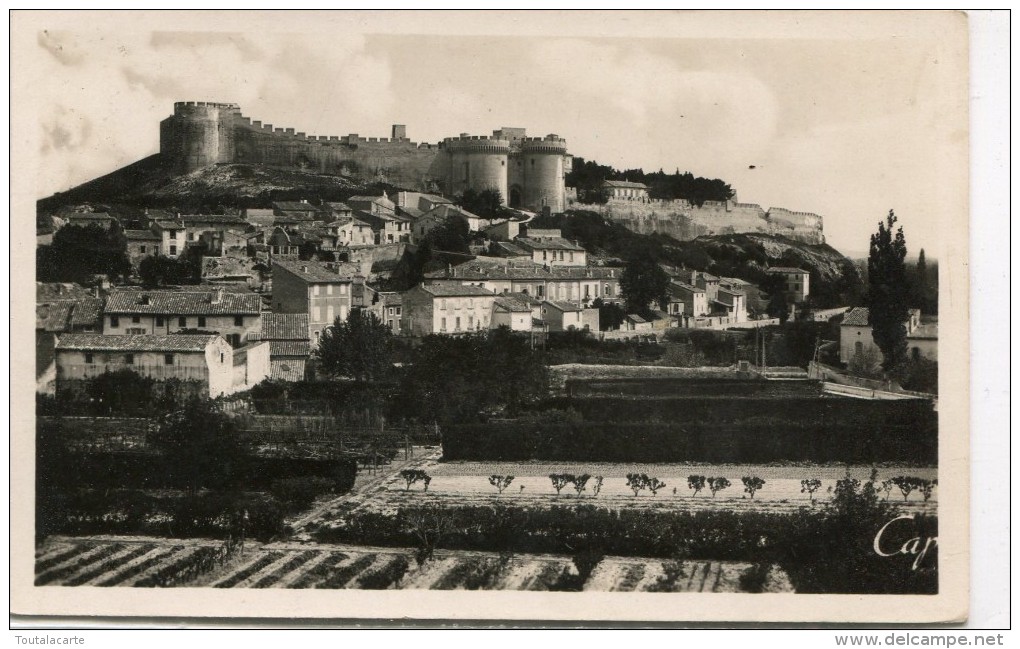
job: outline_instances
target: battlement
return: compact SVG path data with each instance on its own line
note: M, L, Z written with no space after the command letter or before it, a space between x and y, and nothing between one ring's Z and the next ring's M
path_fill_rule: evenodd
M466 133L462 133L457 137L450 137L444 138L441 147L446 149L464 152L474 152L507 154L510 150L510 143L508 140L485 136L472 136Z

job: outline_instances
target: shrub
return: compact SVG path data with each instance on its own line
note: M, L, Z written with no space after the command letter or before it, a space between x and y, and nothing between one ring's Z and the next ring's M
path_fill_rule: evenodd
M269 491L284 507L289 513L308 509L317 497L332 490L333 482L329 479L318 477L309 477L305 478L287 478L274 481L271 485Z
M694 491L693 496L696 496L706 485L706 477L702 475L692 475L688 477L688 488Z
M575 481L575 476L572 474L550 474L549 477L553 486L558 496L561 492L561 491L566 485Z
M750 494L750 498L754 499L754 494L764 486L765 482L762 478L755 476L742 476L742 482L744 486L744 491Z
M801 481L801 493L808 493L810 501L813 503L814 499L814 493L823 485L820 479L805 479Z
M729 480L724 477L708 477L707 482L714 498L717 492L728 488L731 484Z

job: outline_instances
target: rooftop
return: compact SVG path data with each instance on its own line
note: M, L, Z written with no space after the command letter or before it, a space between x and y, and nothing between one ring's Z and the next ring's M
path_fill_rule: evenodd
M677 280L671 280L668 288L671 292L676 290L680 290L691 293L705 293L705 290Z
M297 261L274 259L273 264L274 271L279 268L309 283L348 283L355 275L359 274L360 266L356 264L335 264L332 269L324 263L311 261Z
M263 340L309 340L309 314L271 313L265 313L262 318L262 330L258 337Z
M65 334L59 336L55 348L59 350L106 351L203 352L210 343L219 338L219 335L190 335L184 334L162 335L116 335L108 336L100 334Z
M274 340L269 341L270 347L270 357L306 357L310 355L311 347L309 340L298 341L292 340Z
M150 230L124 230L124 233L127 240L144 241L159 241L161 237Z
M261 313L261 296L251 293L238 293L222 291L172 291L164 290L142 291L130 291L118 290L111 293L107 299L104 312L108 314L204 315L257 315Z
M855 307L845 314L841 325L846 326L869 326L870 322L870 312L868 308L864 307Z
M545 303L561 311L567 312L568 311L581 311L584 309L582 307L576 304L570 302L562 301L546 301Z
M505 293L497 296L494 302L496 306L512 312L531 312L534 305L539 304L541 302L524 293Z
M768 269L767 268L767 272L772 273L799 274L809 274L809 271L797 268L791 267L772 267Z
M538 250L554 250L577 251L584 251L584 248L562 237L555 237L534 239L527 237L519 237L514 240L514 244L526 248Z
M179 219L186 225L190 223L206 223L229 224L243 226L247 226L247 222L239 216L231 215L205 214L184 214L179 216Z
M614 188L648 189L648 186L642 183L639 183L627 181L622 181L608 180L603 183L605 187Z
M620 269L608 267L570 266L544 266L530 262L512 262L505 264L486 263L474 260L448 269L426 273L426 279L450 279L476 281L483 280L507 280L512 279L523 280L576 279L605 279L618 278Z
M437 297L460 297L483 296L494 296L495 294L490 290L477 286L443 283L441 284L426 284L419 287L426 292Z

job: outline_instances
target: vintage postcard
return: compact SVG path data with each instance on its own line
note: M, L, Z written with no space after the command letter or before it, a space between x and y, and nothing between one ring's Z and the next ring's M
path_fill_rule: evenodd
M17 11L12 13L12 372L12 613L41 616L279 618L383 620L928 623L965 620L968 612L968 24L960 12L181 12Z

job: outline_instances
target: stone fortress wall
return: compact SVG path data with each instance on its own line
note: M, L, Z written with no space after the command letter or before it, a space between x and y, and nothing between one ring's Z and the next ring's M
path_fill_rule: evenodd
M675 200L646 198L642 199L611 199L604 205L587 205L568 200L569 207L594 210L636 232L645 234L656 232L670 235L680 240L690 240L699 236L754 232L781 236L811 244L821 244L825 242L823 231L823 218L816 214L773 207L766 210L757 204L728 201L706 201L699 207L681 199Z
M243 115L238 104L209 102L175 102L173 115L160 123L160 151L177 173L189 173L210 164L243 163L302 168L320 173L354 175L366 180L388 182L403 188L422 191L445 191L453 196L467 189L498 189L506 202L517 207L538 210L547 205L553 211L564 210L564 177L570 166L565 140L552 134L543 138L526 137L524 128L507 128L494 132L492 137L463 134L438 144L416 143L407 138L405 125L394 125L391 138L362 137L357 134L338 136L318 136L266 124Z

